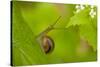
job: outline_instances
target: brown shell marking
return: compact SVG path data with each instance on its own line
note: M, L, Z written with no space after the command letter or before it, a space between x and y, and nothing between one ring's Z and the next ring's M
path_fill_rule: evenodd
M52 40L53 39L48 36L44 36L43 38L42 45L45 53L49 53L53 51L52 50L54 49L54 41Z

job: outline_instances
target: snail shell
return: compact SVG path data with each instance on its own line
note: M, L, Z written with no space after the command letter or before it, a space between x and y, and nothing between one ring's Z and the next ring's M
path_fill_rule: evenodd
M44 36L42 40L42 46L44 50L44 51L46 54L52 52L52 51L54 48L54 41L52 40L53 39L48 36Z
M54 26L61 17L60 15L57 20L51 25L41 33L40 33L38 38L37 36L37 39L42 47L44 52L46 53L50 53L54 48L54 42L52 38L46 35L47 33L53 29L54 29Z

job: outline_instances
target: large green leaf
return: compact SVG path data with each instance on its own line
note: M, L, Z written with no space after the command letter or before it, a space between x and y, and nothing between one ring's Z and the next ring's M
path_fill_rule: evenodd
M60 61L65 62L76 62L83 61L81 62L85 61L89 61L92 60L90 61L96 60L96 53L92 51L91 47L87 47L87 50L83 53L77 55L77 47L83 44L80 43L80 35L79 31L80 33L79 28L78 26L72 26L66 29L55 29L49 32L48 34L53 40L55 44L53 45L55 45L54 50L48 57L50 58L55 57L59 58ZM78 47L81 49L85 50L85 48L83 47ZM88 57L89 55L90 57L91 58ZM82 56L83 55L85 56Z
M92 46L94 51L98 50L97 49L97 32L96 28L95 28L90 24L86 24L88 25L80 25L80 36L81 36L87 40L90 46L91 45Z
M74 5L66 5L62 4L50 3L43 3L39 2L35 3L31 2L18 2L18 5L21 11L21 13L24 19L30 27L34 33L36 35L40 33L44 30L49 26L53 24L57 19L60 15L61 17L58 22L55 26L59 27L63 27L66 26L67 23L65 22L68 22L69 18L73 15L72 9L73 11L74 7L73 9ZM62 5L62 8L65 7L64 9L65 11L61 11L62 10L58 7L61 7ZM61 14L64 12L64 15ZM66 9L67 11L66 13Z
M40 46L37 42L35 38L34 34L31 29L23 19L21 15L20 16L20 11L18 11L18 8L16 4L14 2L13 8L14 6L13 11L13 20L12 18L13 22L12 20L13 27L11 28L13 28L12 32L13 36L12 34L13 41L12 41L13 55L12 53L13 57L13 62L12 60L14 66L15 65L29 65L32 64L30 65L35 64L39 64L48 63L48 60L47 62L46 57L43 51L42 51Z
M76 58L75 54L76 52L76 48L79 43L79 39L80 37L79 36L77 27L71 27L67 29L55 29L49 32L48 35L51 36L51 37L54 41L55 44L53 45L55 45L54 50L50 56L50 57L55 56L59 57L60 59L61 57L61 61L64 62L71 62L75 61L75 56Z

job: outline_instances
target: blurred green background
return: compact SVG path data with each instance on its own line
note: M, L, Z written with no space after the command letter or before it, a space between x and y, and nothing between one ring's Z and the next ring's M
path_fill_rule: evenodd
M12 23L12 65L15 66L24 65L28 65L47 64L64 63L75 62L94 61L98 60L97 59L97 29L94 30L94 29L91 24L93 21L93 23L97 23L97 20L95 15L95 19L91 19L88 15L90 8L86 8L86 9L77 14L74 14L75 8L75 4L66 4L54 3L38 2L34 2L16 1L12 1ZM46 54L42 51L41 46L37 41L36 38L37 36L55 22L60 15L61 17L57 23L57 24L54 25L55 29L52 30L47 33L48 36L51 37L54 42L54 50L50 53ZM96 24L92 24L95 25L97 28L97 25Z

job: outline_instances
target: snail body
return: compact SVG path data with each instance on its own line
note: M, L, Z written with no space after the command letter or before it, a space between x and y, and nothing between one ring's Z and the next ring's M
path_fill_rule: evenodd
M53 29L54 29L54 26L60 18L61 16L55 21L55 23L51 25L38 35L37 39L39 43L42 48L43 51L47 54L53 51L54 47L54 40L49 36L46 34L49 32Z

